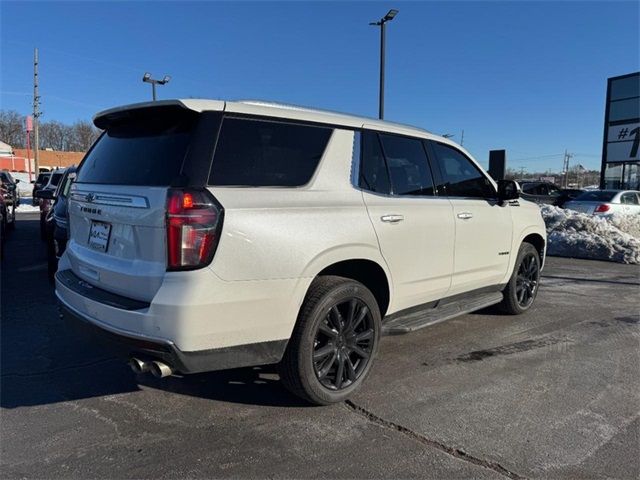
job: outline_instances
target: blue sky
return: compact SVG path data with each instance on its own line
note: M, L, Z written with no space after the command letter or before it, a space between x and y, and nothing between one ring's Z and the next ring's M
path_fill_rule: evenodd
M517 2L256 2L101 2L1 2L0 7L0 107L28 114L31 108L33 46L39 46L43 120L72 121L89 118L101 108L150 99L150 86L140 82L143 72L173 76L169 85L159 88L159 97L255 98L288 102L370 116L377 116L379 29L367 25L395 7L401 11L387 27L386 119L417 125L439 134L452 133L459 142L461 129L465 130L464 145L485 165L490 148L506 148L509 166L516 168L561 170L563 150L575 153L574 161L589 167L599 168L602 139L606 77L640 70L639 22L640 2Z

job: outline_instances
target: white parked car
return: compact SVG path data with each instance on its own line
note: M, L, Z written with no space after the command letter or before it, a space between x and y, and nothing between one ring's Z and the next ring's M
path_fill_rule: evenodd
M83 160L69 196L70 239L56 275L56 292L63 314L110 336L126 348L133 370L165 376L279 362L282 381L292 392L316 404L342 401L361 385L370 370L382 334L406 333L493 304L514 315L528 310L536 297L546 244L545 227L537 205L519 199L515 181L494 182L463 149L447 139L413 127L335 113L257 102L230 102L188 99L131 105L98 113L94 123L105 131Z
M564 208L587 214L603 215L616 213L621 214L625 214L640 215L640 192L631 190L592 190L583 193L569 202L565 203Z

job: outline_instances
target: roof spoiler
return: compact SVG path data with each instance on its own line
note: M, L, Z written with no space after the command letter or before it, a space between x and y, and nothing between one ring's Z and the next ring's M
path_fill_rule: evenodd
M94 125L103 130L116 123L119 123L129 118L132 118L141 114L149 114L152 110L169 108L191 110L181 100L162 100L160 101L145 102L126 105L102 111L96 114L93 119Z

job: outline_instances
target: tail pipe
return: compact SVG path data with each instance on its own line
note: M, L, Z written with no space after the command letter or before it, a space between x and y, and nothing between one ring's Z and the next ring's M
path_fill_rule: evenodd
M156 361L152 361L150 364L150 370L153 375L158 378L164 378L172 375L173 371L171 367L162 362Z
M151 372L155 377L160 378L164 378L172 375L173 371L171 367L163 362L157 361L146 361L136 358L130 358L129 364L133 372L137 374L141 374Z

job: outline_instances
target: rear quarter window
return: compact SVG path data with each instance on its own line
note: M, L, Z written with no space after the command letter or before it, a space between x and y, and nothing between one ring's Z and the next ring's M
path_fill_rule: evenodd
M295 187L304 185L310 181L324 152L332 132L331 128L327 127L240 118L227 117L223 120L208 182L211 186L256 186Z

